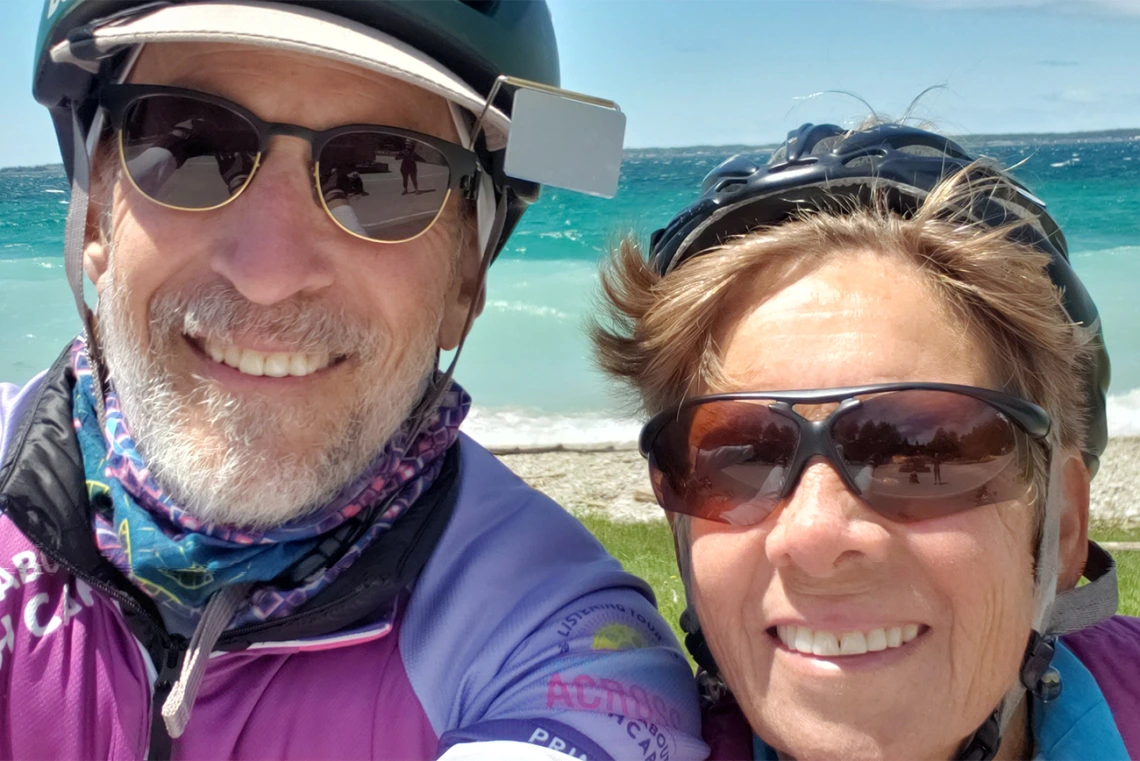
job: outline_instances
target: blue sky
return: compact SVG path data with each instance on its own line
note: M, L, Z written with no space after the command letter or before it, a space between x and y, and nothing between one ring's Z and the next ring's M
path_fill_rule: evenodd
M867 109L856 101L839 95L810 96L828 89L858 92L881 113L899 116L914 96L931 85L947 86L925 97L917 113L951 133L1068 131L1140 126L1140 0L550 0L562 56L563 86L617 100L628 116L627 145L633 147L775 142L801 121L857 121ZM38 0L1 0L0 9L0 91L5 117L0 123L0 166L52 163L58 160L49 120L30 95L32 48L42 3Z

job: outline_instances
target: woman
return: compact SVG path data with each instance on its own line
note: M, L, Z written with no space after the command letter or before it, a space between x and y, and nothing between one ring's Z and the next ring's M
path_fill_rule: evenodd
M669 517L690 605L683 620L707 701L705 732L715 758L1140 758L1140 622L1113 616L1117 594L1111 558L1087 540L1088 485L1106 441L1103 403L1109 370L1095 308L1068 264L1064 238L1039 201L1011 178L936 134L895 124L848 133L833 126L803 126L763 167L737 157L706 178L703 197L653 236L648 263L630 240L616 252L602 278L610 318L593 329L602 367L634 388L650 418L641 440L658 500Z

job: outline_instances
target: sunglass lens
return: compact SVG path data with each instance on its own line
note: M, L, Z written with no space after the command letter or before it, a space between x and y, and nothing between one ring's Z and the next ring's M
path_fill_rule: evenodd
M199 210L222 205L245 185L258 160L259 148L256 128L242 116L221 106L187 97L170 95L154 95L139 99L128 108L121 136L121 148L124 165L133 183L143 194L160 203L177 208Z
M1028 489L1025 468L1027 437L998 410L972 397L945 391L908 390L871 397L841 416L832 427L832 435L847 469L865 500L878 512L893 520L907 522L939 517L975 507L1023 497Z
M416 237L431 227L447 199L451 181L449 165L443 154L428 144L412 138L377 132L351 132L334 137L323 147L318 158L318 179L325 205L330 213L342 227L362 237L385 242L400 242Z
M799 427L790 419L770 409L766 402L706 402L687 409L662 429L651 445L650 456L651 477L665 510L736 525L752 525L763 521L779 503L787 472L799 441Z

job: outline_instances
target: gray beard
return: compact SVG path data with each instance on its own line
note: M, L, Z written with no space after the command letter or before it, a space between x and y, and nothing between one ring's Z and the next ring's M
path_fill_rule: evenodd
M322 304L291 302L263 308L249 303L224 281L155 297L150 306L150 350L130 321L128 289L114 277L113 256L108 285L100 296L97 312L99 339L109 373L137 447L155 479L178 505L200 521L257 529L276 527L319 509L366 469L403 423L425 391L435 365L439 311L425 313L416 335L401 355L393 356L391 336ZM361 387L344 390L353 394L353 403L330 410L301 403L284 403L270 396L240 396L229 392L220 383L203 377L179 378L166 369L183 334L214 337L232 344L232 336L250 334L283 342L298 352L352 355L361 365L353 373Z

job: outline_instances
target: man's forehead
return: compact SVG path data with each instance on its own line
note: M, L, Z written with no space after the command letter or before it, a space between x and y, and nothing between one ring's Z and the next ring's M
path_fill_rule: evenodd
M305 126L318 130L350 123L375 123L410 128L448 139L456 139L446 100L437 94L389 76L340 61L294 51L245 45L201 42L177 42L146 45L128 79L134 83L163 84L206 92L240 103L268 121L289 119L274 113L280 106L307 104Z

